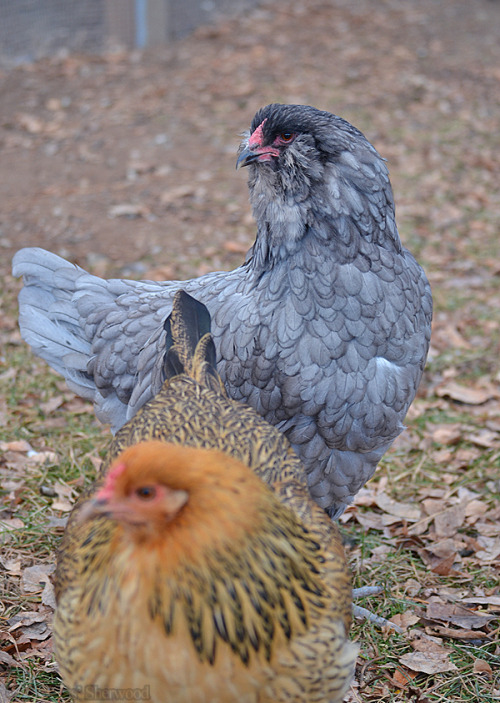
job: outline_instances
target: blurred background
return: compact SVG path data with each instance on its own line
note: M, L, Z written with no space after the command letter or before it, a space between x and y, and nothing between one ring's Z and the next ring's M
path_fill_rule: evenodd
M118 266L141 275L160 265L159 277L193 275L193 256L196 270L234 266L252 241L254 229L246 199L245 174L232 171L240 133L247 128L256 109L270 101L308 103L341 115L361 129L389 163L396 198L398 221L405 244L424 259L431 275L441 277L445 265L461 276L477 266L468 254L482 250L482 267L495 256L498 203L500 4L491 0L382 0L283 2L172 0L15 0L0 0L0 137L2 149L0 189L0 243L7 257L19 246L40 244L102 274Z
M360 128L389 164L401 239L426 269L435 297L434 330L428 366L405 431L358 503L344 518L352 532L351 562L359 584L380 579L392 586L391 601L380 604L384 615L407 609L405 598L413 595L422 604L434 597L458 599L473 594L498 618L500 538L500 4L497 0L304 0L0 0L0 419L0 478L11 513L41 534L37 559L53 563L53 551L47 550L46 514L60 516L61 502L40 509L38 486L53 470L66 487L82 485L81 466L90 473L108 436L94 421L91 408L75 398L22 343L17 328L16 294L21 284L10 276L11 255L22 246L43 246L99 275L157 279L184 278L239 265L253 241L256 228L248 206L245 170L235 172L236 149L256 110L269 102L303 102L336 113ZM382 657L387 676L367 687L362 680L351 701L494 701L500 696L500 684L495 678L500 662L497 618L476 640L446 654L457 668L440 679L421 673L396 679L406 644L385 639L362 627L362 662ZM377 498L381 491L406 504L440 501L441 510L458 510L462 519L440 535L429 516L424 531L409 539L405 521L386 513L387 504ZM31 463L25 445L6 446L12 440L24 440L54 463L47 469ZM42 638L30 654L56 678ZM24 683L24 700L38 700L25 669L15 670ZM32 609L43 608L21 589L10 605L29 601ZM23 516L32 495L35 518ZM31 562L21 540L22 565ZM21 573L12 571L14 593Z
M256 5L256 0L84 0L1 0L0 5L0 32L1 62L15 64L31 61L60 52L79 51L98 53L119 46L130 49L161 45L184 36L200 25L233 15Z

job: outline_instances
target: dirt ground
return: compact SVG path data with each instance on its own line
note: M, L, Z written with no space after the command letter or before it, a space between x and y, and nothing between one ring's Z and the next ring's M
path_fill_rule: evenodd
M391 0L374 4L368 0L297 3L271 2L241 18L204 29L164 50L147 53L116 53L102 57L68 56L21 67L0 74L0 247L3 273L7 272L12 254L22 246L42 245L101 275L165 278L188 276L216 268L233 268L253 240L254 228L247 201L245 173L233 171L240 132L248 128L256 108L271 101L308 103L341 115L359 127L389 161L403 238L425 261L427 244L436 245L443 222L460 218L446 192L453 188L461 196L462 179L456 172L450 180L450 158L444 147L453 137L468 140L456 146L469 152L479 131L491 130L490 153L476 154L476 170L498 173L498 104L500 100L500 3L489 0ZM441 202L434 196L438 186Z
M408 417L409 430L399 439L377 484L369 484L358 505L378 511L375 516L356 515L360 525L392 542L381 546L373 572L363 572L369 561L353 548L350 561L364 585L367 573L379 575L378 558L384 563L408 539L407 526L387 519L379 495L394 476L400 496L414 506L429 500L455 510L465 491L477 510L482 499L489 501L482 534L478 517L471 513L450 529L453 538L462 538L464 530L483 542L468 542L472 577L452 570L461 557L457 545L437 567L429 556L437 534L415 533L425 575L415 592L423 605L437 583L444 593L450 576L455 600L473 592L497 610L500 496L500 109L500 0L305 0L293 2L275 0L238 18L200 29L187 38L161 50L53 58L0 73L0 274L3 287L0 312L0 381L23 388L31 369L9 369L9 361L23 345L16 327L14 296L21 285L10 276L11 255L22 246L42 246L99 275L157 279L184 278L239 265L254 239L255 227L248 203L245 170L234 171L240 134L249 127L256 109L270 102L308 103L340 115L360 128L388 162L395 194L397 221L403 241L425 267L436 301L429 367ZM391 688L377 688L377 671L363 701L497 701L500 683L468 660L442 696L430 677L425 695L409 691L397 674L402 665L396 645L386 645L391 658ZM43 416L28 426L36 450L58 450L57 432L64 432L73 401L60 380L56 396L44 394ZM0 397L0 427L8 444L42 396L30 388L31 397L18 411L12 398ZM381 661L387 632L374 645L363 625L364 660ZM403 551L406 572L393 572L394 591L406 600L413 573ZM6 479L23 485L26 456L15 474L7 461L2 466ZM476 681L480 671L488 697L477 694ZM499 662L498 629L490 649ZM414 480L418 473L430 483L417 490ZM8 515L22 515L23 505L14 502ZM406 464L409 455L421 457L414 466ZM23 700L32 700L29 681Z

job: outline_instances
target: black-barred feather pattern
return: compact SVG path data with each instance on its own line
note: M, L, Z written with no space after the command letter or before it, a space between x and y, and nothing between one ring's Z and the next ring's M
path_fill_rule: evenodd
M277 622L283 636L288 640L294 635L304 633L310 625L311 613L317 619L326 606L327 593L320 574L319 556L321 547L304 526L295 521L289 508L281 506L279 510L262 518L266 525L255 538L250 536L245 552L206 553L201 568L183 562L178 573L174 571L168 578L157 569L153 590L148 602L148 610L152 623L158 618L162 621L167 636L175 636L177 618L184 618L191 636L193 646L201 660L214 664L216 658L217 640L225 641L246 665L250 662L251 652L263 652L266 659L270 660L278 631L272 623ZM117 551L117 525L102 519L80 543L73 534L72 551L86 549L78 566L83 573L99 573L99 580L88 578L88 587L83 599L83 606L90 620L123 597L108 571L105 555L116 572L116 562L110 554L109 546L114 544L113 551ZM134 554L132 548L126 550L127 562L134 564Z
M176 338L175 325L167 353L174 350L187 372L167 379L157 397L147 402L113 439L96 485L84 492L70 518L59 553L56 577L57 610L53 629L62 676L79 701L87 684L116 688L150 686L153 703L192 703L193 696L202 701L265 703L341 703L352 676L357 648L348 641L352 590L338 529L309 495L302 466L285 437L248 407L227 398L215 370L209 334L202 336L191 357ZM236 515L250 516L251 522L233 535L231 520L224 525L224 509L217 515L218 502L214 503L215 522L208 523L202 490L197 513L195 486L177 525L177 536L184 534L183 548L175 552L177 541L153 530L134 539L126 527L102 514L85 521L85 510L115 460L148 440L160 440L160 446L219 450L218 466L224 467L229 455L242 464L245 478L237 492L234 483L228 481L226 511L239 495ZM194 538L199 540L210 523L209 537L192 548ZM198 481L205 475L207 458L204 454ZM253 480L255 491L249 501L247 491Z

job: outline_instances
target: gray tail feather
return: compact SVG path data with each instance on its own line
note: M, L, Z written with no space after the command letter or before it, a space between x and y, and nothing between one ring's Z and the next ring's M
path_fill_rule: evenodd
M19 294L19 324L23 338L32 348L35 353L46 361L56 371L65 377L70 388L84 398L94 399L95 389L94 381L86 372L86 367L91 354L91 343L84 330L75 305L72 299L76 292L76 280L82 275L100 282L100 280L56 255L39 248L26 248L17 252L13 260L13 276L23 276L24 285Z

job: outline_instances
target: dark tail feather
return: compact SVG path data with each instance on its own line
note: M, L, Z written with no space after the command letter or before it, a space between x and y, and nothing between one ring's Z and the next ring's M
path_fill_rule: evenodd
M183 357L180 361L184 363L193 357L198 343L203 336L211 331L211 320L209 312L205 305L198 301L183 290L178 290L174 297L172 310L164 325L167 334L166 341L167 350L174 346L178 347Z
M181 374L186 374L201 383L219 391L225 389L218 375L216 365L216 352L214 343L210 333L211 323L210 315L205 305L198 301L183 290L178 290L174 297L172 311L165 323L164 327L166 331L166 350L164 365L164 379L168 379Z

